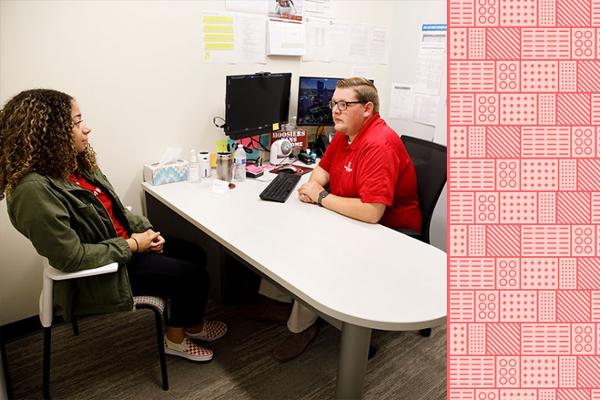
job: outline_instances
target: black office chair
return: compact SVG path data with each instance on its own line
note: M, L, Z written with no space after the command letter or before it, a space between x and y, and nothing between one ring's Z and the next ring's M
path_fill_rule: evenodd
M424 242L430 245L430 226L433 213L438 200L447 180L446 147L429 141L403 135L401 138L414 166L417 179L417 186L418 196L421 214L421 233L411 230L399 230L399 231ZM431 335L431 328L420 330L421 335L426 337Z
M432 216L440 195L445 185L447 178L446 151L446 147L432 142L404 135L401 138L410 157L415 169L417 180L417 186L418 196L421 214L421 232L420 234L413 230L399 230L399 231L424 242L430 245L430 227Z
M430 244L430 226L432 217L434 210L447 179L446 147L432 142L404 135L401 138L414 166L417 180L417 189L421 215L421 233L408 229L398 229L398 231L429 244ZM425 337L430 337L432 330L430 328L420 330L420 334ZM376 354L377 350L372 344L369 349L369 354L368 358L371 359Z

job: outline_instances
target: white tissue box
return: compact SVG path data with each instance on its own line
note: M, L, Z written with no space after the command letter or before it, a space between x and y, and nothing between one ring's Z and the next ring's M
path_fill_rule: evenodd
M165 164L156 163L144 165L144 181L149 182L153 185L160 185L175 182L188 180L189 168L188 161L184 160L177 160L177 161Z

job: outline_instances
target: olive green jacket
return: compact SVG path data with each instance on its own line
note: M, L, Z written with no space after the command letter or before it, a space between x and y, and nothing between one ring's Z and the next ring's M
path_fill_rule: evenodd
M36 173L28 173L7 197L8 215L15 228L30 240L38 253L49 260L50 265L64 272L71 272L94 268L114 262L119 262L118 272L78 279L54 282L54 302L61 307L63 316L68 321L74 315L84 315L129 310L133 308L132 293L125 264L130 260L132 253L126 240L117 236L112 221L102 204L92 193L65 179L43 176ZM145 217L135 215L124 208L111 185L99 169L83 175L87 180L103 189L113 201L113 213L129 233L144 231L152 227Z

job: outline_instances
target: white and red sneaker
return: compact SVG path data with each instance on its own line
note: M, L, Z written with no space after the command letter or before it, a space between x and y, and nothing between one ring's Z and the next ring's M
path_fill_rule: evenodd
M194 361L211 361L214 355L212 351L198 345L188 338L184 338L183 342L179 344L172 342L165 336L164 341L165 353L168 354L185 358Z
M189 338L202 341L211 342L221 338L226 334L227 330L227 325L220 321L208 321L204 320L202 331L195 333L185 332L185 335Z

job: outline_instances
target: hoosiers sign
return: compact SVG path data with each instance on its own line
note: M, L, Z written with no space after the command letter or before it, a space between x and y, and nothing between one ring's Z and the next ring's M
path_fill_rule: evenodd
M307 141L308 139L306 130L292 130L286 131L282 130L280 131L272 132L270 136L271 143L277 140L285 138L290 141L294 148L298 148L302 150L307 149Z

